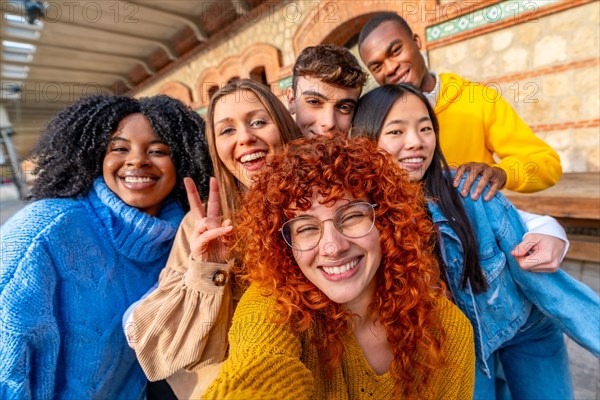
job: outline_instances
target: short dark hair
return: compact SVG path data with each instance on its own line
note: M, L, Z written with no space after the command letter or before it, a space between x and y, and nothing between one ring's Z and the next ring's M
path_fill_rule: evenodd
M125 96L97 95L82 99L70 105L49 121L33 151L27 157L35 163L34 174L35 178L32 188L32 199L53 198L72 198L87 194L91 188L95 179L103 175L103 161L110 137L124 118L132 114L141 113L147 118L155 134L169 146L171 157L177 173L177 181L172 194L181 204L185 210L189 209L183 178L189 176L195 181L204 199L207 195L209 178L212 174L212 166L209 155L204 129L204 122L199 115L179 101L163 95L137 99Z
M298 78L300 76L310 76L321 80L326 83L338 86L352 88L362 88L368 77L367 73L362 69L357 59L347 48L331 44L321 44L316 46L306 47L299 55L294 65L293 70L292 87L295 94Z
M394 12L383 12L377 14L368 21L363 27L359 35L358 46L360 47L364 41L369 35L371 33L384 22L391 21L395 22L411 37L414 35L412 30L404 18Z

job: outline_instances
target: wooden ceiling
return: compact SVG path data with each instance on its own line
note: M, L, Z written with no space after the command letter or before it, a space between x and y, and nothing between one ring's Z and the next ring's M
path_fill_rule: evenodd
M1 29L2 51L0 58L2 65L2 94L0 101L7 111L15 131L13 140L20 154L24 155L36 140L44 123L61 108L83 96L102 92L119 94L126 93L155 78L194 53L211 45L211 41L221 33L251 23L253 19L243 17L257 12L263 7L276 5L280 1L266 0L135 0L131 1L111 0L72 0L62 1L4 0L0 2L3 20Z

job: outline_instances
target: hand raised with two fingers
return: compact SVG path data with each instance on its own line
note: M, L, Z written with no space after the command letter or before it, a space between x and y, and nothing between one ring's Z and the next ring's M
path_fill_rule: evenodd
M227 250L222 238L233 230L231 219L221 221L220 198L218 181L214 178L210 178L210 185L209 196L205 213L202 202L194 181L187 176L184 181L191 212L194 218L194 227L193 232L189 240L191 255L192 259L199 261L219 263L225 263Z

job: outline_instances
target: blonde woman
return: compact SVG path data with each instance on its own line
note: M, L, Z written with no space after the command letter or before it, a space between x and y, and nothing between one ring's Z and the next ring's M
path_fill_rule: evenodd
M216 177L211 179L209 196L205 210L193 184L187 186L190 211L183 219L167 264L161 273L157 288L141 301L134 305L131 315L125 314L125 327L129 340L148 379L153 381L167 378L176 395L181 398L194 397L203 385L199 377L210 381L211 374L205 370L201 374L194 372L224 360L227 349L227 334L235 306L240 295L225 259L226 250L221 238L231 230L232 217L239 206L241 195L252 185L254 176L264 168L270 156L280 152L284 144L302 135L284 106L265 86L249 80L239 80L226 85L212 97L207 113L207 139Z

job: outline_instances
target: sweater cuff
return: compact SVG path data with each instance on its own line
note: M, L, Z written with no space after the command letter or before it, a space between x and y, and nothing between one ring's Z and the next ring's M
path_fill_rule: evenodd
M185 275L185 284L190 288L201 292L212 293L222 293L229 280L229 267L227 263L216 263L193 260L190 254L189 263L189 267Z

